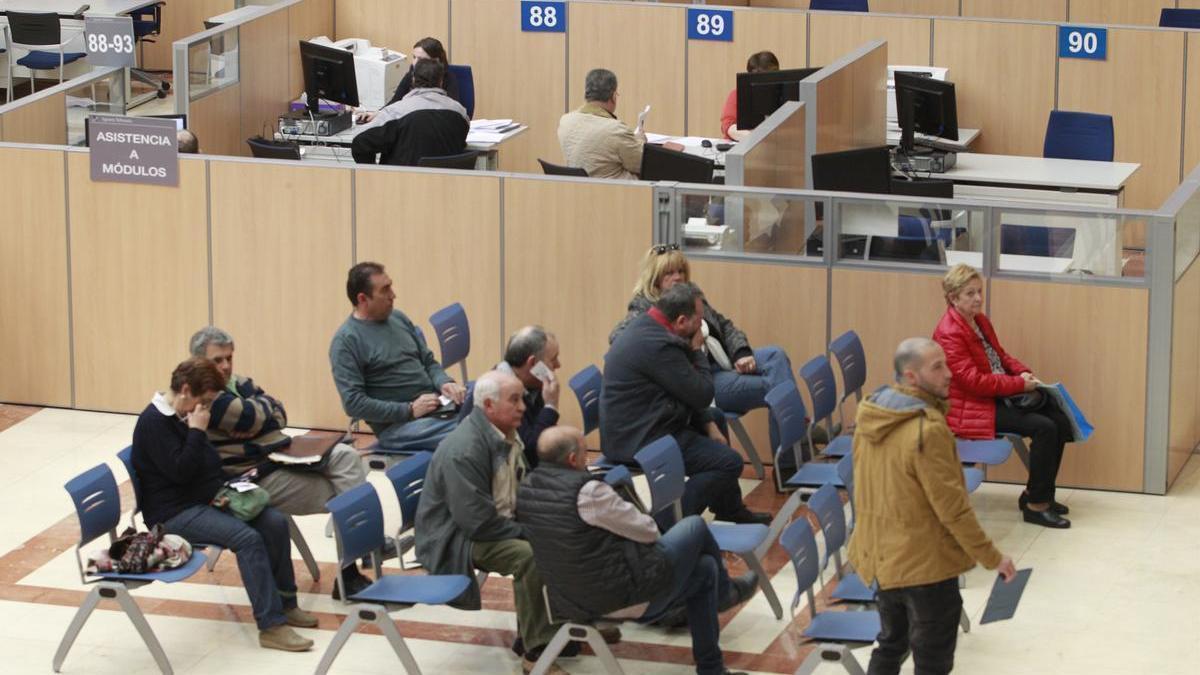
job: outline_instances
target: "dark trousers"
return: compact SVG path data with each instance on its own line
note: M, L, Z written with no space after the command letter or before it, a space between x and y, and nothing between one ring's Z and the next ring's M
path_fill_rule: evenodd
M878 591L877 598L881 624L881 630L868 667L868 675L896 675L910 650L913 657L916 675L943 675L951 673L962 605L956 577L944 581L926 585Z
M1025 411L1009 407L1001 400L997 400L996 415L996 433L1014 433L1031 439L1029 475L1027 485L1028 500L1033 503L1047 503L1054 499L1056 478L1061 464L1065 443L1071 440L1073 434L1070 421L1057 406L1049 402L1037 411Z
M743 459L735 450L693 430L689 429L674 435L681 448L687 480L681 505L684 516L701 514L707 509L711 509L718 519L727 519L744 508L738 480L742 473Z

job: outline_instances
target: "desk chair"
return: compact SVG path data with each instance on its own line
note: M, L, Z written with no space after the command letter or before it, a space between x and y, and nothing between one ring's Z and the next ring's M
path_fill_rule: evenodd
M470 331L468 319L461 304L456 302L435 312L429 319L434 329L439 344L442 368L447 369L456 364L460 365L463 386L467 386L469 378L466 363L466 359L470 351Z
M809 10L839 11L856 12L869 12L868 0L810 0Z
M167 3L160 1L144 6L133 11L128 15L133 19L134 38L139 46L139 64L144 63L144 44L156 42L149 37L161 35L162 7ZM131 68L130 73L133 78L155 88L154 95L160 99L165 98L170 89L170 83L163 78L154 76L142 68Z
M1045 257L1073 257L1075 230L1071 228L1063 228L1029 225L1001 224L1001 253Z
M436 157L423 157L418 160L417 167L468 170L474 170L476 166L477 158L480 153L474 150L470 150L462 153L453 155Z
M1053 110L1049 116L1045 138L1043 156L1049 158L1101 161L1111 162L1114 158L1114 137L1113 118L1109 115L1080 112Z
M588 177L588 173L582 168L570 167L553 164L539 158L538 161L542 168L545 175L573 176L578 177Z
M53 658L52 665L54 672L59 672L74 642L93 611L102 599L115 599L122 611L128 616L164 675L172 675L173 671L164 651L143 613L130 595L128 591L154 582L175 583L191 577L205 564L206 555L194 550L191 558L181 567L161 572L138 574L114 573L86 574L80 553L81 548L107 533L111 544L114 539L121 512L119 492L112 473L106 464L100 464L66 482L65 488L72 498L80 527L80 537L75 547L75 555L82 584L95 584L85 597L67 629Z
M260 137L253 137L246 140L253 157L262 159L301 160L300 147L298 143L271 140Z
M33 13L9 11L6 15L8 20L9 36L8 46L15 52L10 56L8 80L11 87L12 77L13 57L17 48L27 51L26 55L16 60L16 64L23 66L30 70L31 93L36 90L36 71L58 69L59 83L63 83L63 67L86 57L87 53L77 52L65 52L66 46L72 42L73 38L64 39L60 18L56 13ZM66 29L82 36L82 29ZM48 51L38 48L49 48L55 51Z
M843 388L842 395L838 402L838 410L843 432L849 428L846 423L844 411L844 403L853 394L857 403L862 401L862 391L866 381L866 364L864 347L856 331L850 330L837 337L830 345L829 350L834 356L838 364L842 379Z
M448 70L453 73L457 82L460 102L466 110L469 118L473 118L475 106L475 94L472 67L465 65L449 65Z
M1159 25L1161 27L1170 27L1196 29L1200 29L1200 9L1173 9L1165 8L1161 10Z

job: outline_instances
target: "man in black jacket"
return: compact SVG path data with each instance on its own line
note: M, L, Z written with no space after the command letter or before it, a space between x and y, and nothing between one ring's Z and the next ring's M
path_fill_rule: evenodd
M413 70L414 88L399 101L386 106L367 123L361 127L350 146L355 163L375 164L379 155L381 164L415 166L422 157L438 157L459 154L465 151L469 122L468 114L461 104L448 96L442 88L445 68L438 60L424 59L415 64Z
M664 435L672 435L681 448L688 478L682 502L683 515L699 514L710 508L718 519L737 523L770 522L769 514L750 512L742 502L739 482L744 460L727 445L709 410L714 397L713 377L705 354L701 349L704 338L699 329L703 314L703 294L692 283L680 283L663 292L653 308L630 323L615 340L605 358L604 379L600 402L601 446L606 457L615 462L630 464L638 450Z
M718 641L720 629L718 613L746 600L753 595L758 577L752 572L731 581L717 544L701 516L688 516L660 536L655 521L625 500L602 480L595 479L587 472L587 454L583 434L576 428L560 426L544 430L538 442L539 467L531 472L519 488L517 518L526 531L538 570L545 582L554 618L589 621L605 617L653 621L674 606L685 603L698 674L727 675Z

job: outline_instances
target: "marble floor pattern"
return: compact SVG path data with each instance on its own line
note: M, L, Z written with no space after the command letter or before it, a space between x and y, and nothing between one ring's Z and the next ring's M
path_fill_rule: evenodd
M1200 462L1191 461L1166 497L1061 489L1058 499L1072 506L1073 529L1053 532L1022 523L1015 507L1018 486L986 483L972 498L982 522L1002 550L1035 571L1015 620L979 626L959 638L955 672L979 675L1037 672L1058 675L1190 675L1200 671L1200 645L1194 615L1200 604ZM79 530L63 482L102 461L108 464L122 485L123 505L129 510L133 498L116 452L129 443L134 416L0 404L0 460L6 468L6 488L0 496L0 632L4 673L49 673L53 652L85 591L79 580L72 552ZM329 598L336 557L333 540L324 536L325 517L311 516L296 519L321 566L321 581L315 583L296 557L301 605L320 616L320 627L302 632L317 642L312 653L292 654L261 650L232 554L223 556L213 573L201 572L183 584L153 584L133 592L179 675L254 671L258 675L311 672L340 623L344 609ZM514 636L511 583L497 576L485 586L482 612L422 607L392 614L424 673L520 673L519 662L507 649ZM813 648L799 637L808 620L803 602L789 621L776 621L762 595L722 617L722 644L729 668L757 673L792 673ZM63 673L157 673L155 663L126 618L112 605L102 604L84 629L64 665ZM623 624L624 640L613 648L627 674L692 673L688 632ZM400 666L383 637L370 630L353 636L334 664L333 673L399 672ZM963 603L977 625L994 575L978 568L967 575ZM776 546L765 563L785 607L797 589L784 552ZM774 510L783 502L769 484L746 478L741 483L753 508ZM382 473L372 472L370 479L381 492L389 532L399 525L398 509ZM587 656L559 661L571 674L602 673L596 658ZM865 668L870 647L854 651ZM729 559L734 574L745 571L740 562ZM825 664L818 673L843 672ZM401 573L393 559L388 571Z

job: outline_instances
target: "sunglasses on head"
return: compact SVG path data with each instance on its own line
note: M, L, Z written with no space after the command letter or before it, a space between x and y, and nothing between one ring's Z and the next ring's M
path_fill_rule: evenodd
M680 250L679 244L673 244L656 245L652 249L656 255L662 255L670 251L676 251Z

